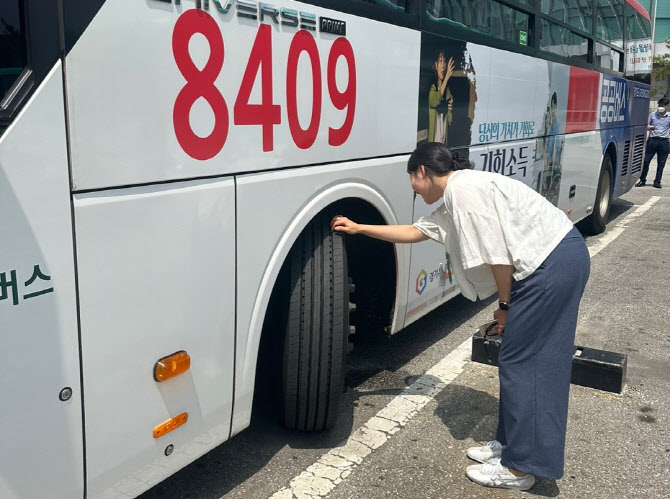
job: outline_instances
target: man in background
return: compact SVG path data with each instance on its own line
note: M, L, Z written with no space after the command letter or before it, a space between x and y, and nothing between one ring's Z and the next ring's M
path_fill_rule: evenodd
M646 185L646 179L649 169L649 165L653 157L657 154L657 167L655 179L652 185L656 188L661 188L661 179L666 160L670 151L670 115L667 111L670 104L670 100L666 98L661 98L658 102L658 109L650 114L647 128L649 132L649 137L647 142L643 167L640 178L636 184L636 187L641 187Z

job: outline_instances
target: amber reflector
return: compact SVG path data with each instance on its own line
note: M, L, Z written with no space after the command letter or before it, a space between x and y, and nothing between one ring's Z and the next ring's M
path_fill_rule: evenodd
M154 379L159 382L161 382L179 375L187 371L190 367L190 356L184 351L179 351L179 352L163 358L156 362L154 369Z
M153 433L154 438L159 438L172 431L179 427L187 422L188 418L188 414L184 412L175 417L168 420L155 427Z

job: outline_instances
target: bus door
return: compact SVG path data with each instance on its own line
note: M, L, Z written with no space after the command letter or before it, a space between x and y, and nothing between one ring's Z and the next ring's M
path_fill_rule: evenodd
M66 141L62 66L58 58L59 48L57 1L1 0L0 8L0 337L2 348L0 367L0 495L3 499L36 497L75 498L84 496L81 389L70 189Z

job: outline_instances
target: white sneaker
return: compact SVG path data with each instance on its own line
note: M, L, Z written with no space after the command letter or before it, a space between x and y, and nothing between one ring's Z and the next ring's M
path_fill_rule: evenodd
M468 457L480 463L486 463L489 459L501 457L501 453L504 446L495 439L480 447L472 447L467 449L466 453Z
M476 483L489 487L494 487L520 490L524 491L529 489L534 485L535 481L534 475L528 473L519 477L511 473L507 467L502 465L499 458L494 458L483 464L473 465L468 466L466 472L467 477Z

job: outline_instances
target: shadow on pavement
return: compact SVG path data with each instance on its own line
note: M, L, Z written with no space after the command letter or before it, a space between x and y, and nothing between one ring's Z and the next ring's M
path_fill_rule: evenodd
M471 439L477 442L487 442L495 438L498 412L498 399L483 391L456 384L447 385L437 398L438 405L434 414L440 418L455 440L462 440Z
M456 384L449 384L440 394L437 398L438 405L435 410L435 415L439 417L449 431L453 438L460 441L470 439L482 443L495 439L498 415L498 399L487 392ZM557 497L560 493L556 480L537 477L535 485L526 493L544 497Z
M635 206L635 204L629 201L621 199L613 200L610 210L610 222L616 222L618 218L622 217L625 214Z
M612 201L609 218L608 229L623 219L628 212L636 206L635 204L629 201L621 199L617 199ZM576 223L576 225L586 240L594 236L585 229L585 225L584 221Z

